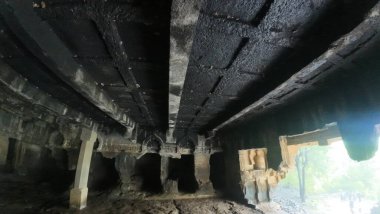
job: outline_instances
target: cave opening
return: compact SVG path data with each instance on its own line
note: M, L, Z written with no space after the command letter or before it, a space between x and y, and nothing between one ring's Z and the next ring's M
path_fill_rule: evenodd
M284 206L282 200L285 198L295 204L298 204L307 213L378 213L378 203L380 196L380 190L377 184L371 181L380 179L380 169L379 165L380 157L378 150L372 158L358 162L352 159L345 147L345 142L340 139L331 144L322 146L306 146L299 149L294 160L296 166L289 170L286 176L272 192L272 200Z
M215 190L223 190L223 189L225 186L225 171L224 154L220 152L219 153L215 153L210 156L210 179Z
M195 177L194 170L194 155L181 155L181 159L179 159L180 165L178 173L178 189L180 192L187 193L195 193L198 188L198 185Z
M72 183L75 177L75 171L68 170L68 158L67 151L63 149L55 148L51 149L43 148L41 152L41 158L40 162L43 163L40 167L38 167L37 181L41 183L49 183L51 187L54 191L58 193L62 193L68 189Z
M4 168L5 172L9 172L9 173L13 172L14 168L16 154L16 150L17 140L13 138L9 138L9 142L7 154L6 159L6 163Z
M380 213L380 159L379 143L380 127L372 127L380 122L380 70L380 0L357 1L353 0L284 0L237 1L221 0L189 1L177 0L141 1L137 0L111 1L50 0L44 1L9 1L0 1L0 213L220 213Z
M182 160L175 158L169 158L168 170L169 172L168 179L173 180L178 180L179 176L179 172L181 165L180 167L181 161Z
M162 192L162 188L160 175L161 169L161 157L159 154L151 153L147 153L137 160L136 165L136 171L138 175L142 178L142 183L141 190L150 193L158 193Z
M102 153L94 152L92 158L91 163L89 180L88 184L89 188L90 188L96 191L105 191L117 186L120 182L120 178L118 173L115 167L115 158L109 158L103 157Z

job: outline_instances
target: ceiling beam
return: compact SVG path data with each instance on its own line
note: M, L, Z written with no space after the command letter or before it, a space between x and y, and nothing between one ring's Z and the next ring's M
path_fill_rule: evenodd
M170 33L170 49L169 72L169 122L169 131L174 131L181 99L182 92L186 76L187 69L197 22L202 4L203 0L173 0L171 10Z
M67 84L91 103L119 123L127 127L134 126L135 122L126 114L126 112L113 102L109 95L98 86L93 78L86 72L84 68L73 59L73 55L63 42L60 40L48 23L44 22L33 10L32 1L18 0L13 0L0 3L0 11L10 28L25 46L30 51L53 72Z
M84 114L73 109L54 98L49 94L39 89L22 76L15 71L6 63L0 59L0 85L1 85L14 93L33 105L41 107L53 113L53 115L66 118L73 121L80 123L89 124L93 124L92 120L84 116Z
M126 53L125 43L129 41L123 41L120 35L116 22L112 20L97 16L93 16L92 18L103 35L106 45L113 59L114 63L117 67L121 77L128 88L132 89L131 94L135 102L137 103L147 122L151 126L155 126L155 122L152 118L152 114L149 109L143 97L142 92L138 83L133 73L131 63Z

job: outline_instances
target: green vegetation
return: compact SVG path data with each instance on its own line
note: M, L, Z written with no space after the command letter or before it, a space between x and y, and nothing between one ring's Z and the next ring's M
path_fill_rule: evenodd
M379 200L380 198L380 152L377 152L373 158L367 161L357 162L350 159L344 147L343 142L337 142L329 146L317 146L309 148L304 148L307 158L307 163L305 167L305 179L306 197L309 195L319 194L342 193L342 195L350 195L355 194L368 199ZM299 188L298 176L296 168L289 172L284 180L280 182L280 186L300 189Z

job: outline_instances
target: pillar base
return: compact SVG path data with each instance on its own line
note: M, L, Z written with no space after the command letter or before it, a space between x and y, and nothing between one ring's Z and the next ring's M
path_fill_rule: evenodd
M164 193L169 194L178 194L178 182L176 180L172 180L168 179L167 181L162 184Z
M202 182L198 181L198 186L199 184L197 192L204 193L212 194L214 193L214 189L212 183L209 181L200 183Z
M79 210L83 209L87 206L87 202L88 188L75 188L70 191L70 208L79 209Z

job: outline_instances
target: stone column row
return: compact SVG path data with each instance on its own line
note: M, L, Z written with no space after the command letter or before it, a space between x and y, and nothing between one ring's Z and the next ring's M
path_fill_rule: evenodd
M77 164L74 186L70 193L70 207L78 209L82 209L86 207L87 203L88 190L87 185L93 149L94 144L97 138L97 132L87 129L83 129L81 135L82 144L81 144L79 156ZM199 188L198 192L205 193L213 193L213 188L210 179L210 154L201 150L196 150L194 154L194 169L195 175ZM122 192L126 193L139 191L139 185L134 180L134 172L137 159L135 156L131 156L127 154L117 157L116 166L121 176L122 182ZM170 157L161 156L161 182L165 193L174 194L178 193L178 182L174 180L169 180L170 166Z
M200 153L196 152L194 155L194 172L196 180L198 184L198 193L213 193L213 188L212 184L210 180L210 163L209 165L211 155L207 153ZM169 179L170 167L170 157L166 157L162 156L161 159L161 181L164 193L178 193L178 181Z

